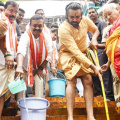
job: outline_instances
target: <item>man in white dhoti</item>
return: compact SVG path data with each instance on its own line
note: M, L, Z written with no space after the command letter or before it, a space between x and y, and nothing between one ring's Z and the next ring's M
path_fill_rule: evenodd
M16 2L12 1L8 1L7 3L6 1L4 13L1 13L0 16L0 21L2 21L2 23L0 23L0 120L1 120L1 116L3 108L4 102L6 100L10 97L10 92L8 90L8 83L14 80L14 60L16 57L17 40L16 32L15 27L15 21L18 10L18 4ZM3 25L3 19L5 23ZM8 27L8 31L7 29ZM6 30L6 34L5 32Z
M51 41L49 41L48 35L44 32L42 32L44 24L43 17L39 15L34 15L30 20L30 26L29 28L21 37L18 48L17 63L16 76L20 76L23 77L23 67L25 72L26 70L27 74L27 79L26 81L28 86L32 86L33 84L33 75L35 78L35 96L38 97L43 97L39 94L41 94L41 89L39 85L40 80L44 79L43 78L43 70L47 62L51 62L52 52L52 46ZM18 99L19 99L23 96L19 96ZM36 79L37 77L37 81ZM37 86L37 90L36 88Z

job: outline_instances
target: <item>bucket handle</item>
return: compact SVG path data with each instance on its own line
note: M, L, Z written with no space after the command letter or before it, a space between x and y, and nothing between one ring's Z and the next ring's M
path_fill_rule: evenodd
M42 110L46 109L50 106L50 102L48 100L48 105L46 107L38 109L28 108L28 110ZM19 104L21 103L18 103L21 101L19 101L17 102L18 106L20 106L22 108L27 109L23 106Z
M57 72L57 73L62 75L63 76L65 81L66 81L66 77L60 72ZM47 73L47 81L48 83L48 79L49 73Z
M66 81L66 77L60 72L56 72L59 74L63 76Z

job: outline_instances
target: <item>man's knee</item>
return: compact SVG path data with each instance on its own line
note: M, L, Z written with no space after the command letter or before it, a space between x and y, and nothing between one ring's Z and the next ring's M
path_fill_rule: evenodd
M76 86L76 82L77 84L76 78L71 79L73 80L67 80L67 85L69 85L75 88Z
M83 85L92 85L93 84L92 79L92 78L91 74L87 74L83 76L82 79Z

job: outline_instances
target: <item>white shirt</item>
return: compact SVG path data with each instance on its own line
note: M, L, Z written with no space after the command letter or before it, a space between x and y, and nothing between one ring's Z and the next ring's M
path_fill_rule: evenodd
M55 54L56 52L55 56L56 54L56 60L58 60L58 53L57 48L57 44L56 40L54 41L53 42L55 49Z
M112 25L109 25L103 29L103 30L102 43L106 43L107 39L109 35L109 30L111 29Z
M27 32L26 32L21 36L20 41L18 47L17 55L19 53L20 53L25 57L23 62L23 66L25 69L26 71L27 69L28 62L28 58L29 50L30 40L29 36ZM52 41L49 40L49 36L45 33L43 32L45 40L47 51L47 56L46 60L49 62L51 62L52 58ZM39 46L39 37L36 39L34 37L33 33L32 35L34 40L37 40L36 41Z

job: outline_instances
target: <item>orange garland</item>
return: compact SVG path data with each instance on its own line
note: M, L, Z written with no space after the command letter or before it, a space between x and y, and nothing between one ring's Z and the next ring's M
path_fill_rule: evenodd
M32 66L33 63L33 66L36 70L42 63L42 57L43 49L43 45L44 43L46 53L45 54L45 60L47 57L47 50L45 41L43 33L40 33L39 40L39 48L38 50L38 46L35 40L36 48L36 56L35 55L35 50L34 46L35 48L34 44L31 32L30 31L30 27L27 32L30 38L30 65L28 66L28 70L27 77L27 79L29 75L30 77L30 85L33 85L33 81ZM27 82L28 84L28 79ZM36 58L35 60L35 56ZM36 65L37 63L37 67Z

